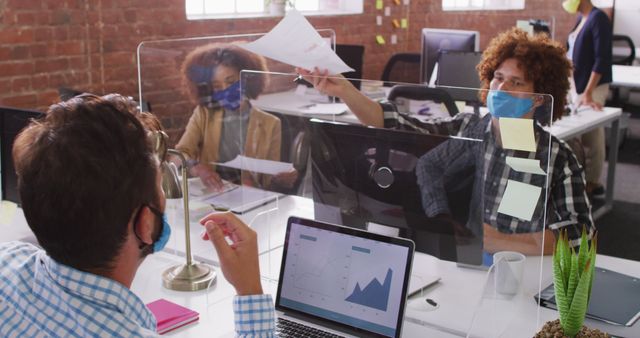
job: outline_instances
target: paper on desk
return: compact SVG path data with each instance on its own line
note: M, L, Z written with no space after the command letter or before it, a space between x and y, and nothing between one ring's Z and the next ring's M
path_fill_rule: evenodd
M542 189L539 187L524 183L512 180L508 180L507 185L497 212L507 215L519 218L527 221L531 221L535 209L538 203Z
M274 175L285 172L289 172L294 169L292 164L290 163L268 160L252 158L241 155L237 155L233 160L222 163L214 163L214 164L253 172Z
M338 115L346 112L348 109L347 105L343 103L320 103L316 104L312 104L307 106L302 107L300 110L303 114L328 115Z
M540 161L536 159L519 158L515 157L507 156L506 159L506 163L513 169L520 172L544 175L546 174L545 171L540 168Z
M320 69L327 69L330 74L338 74L354 70L343 62L317 32L304 16L294 9L291 9L286 15L272 30L257 40L244 44L240 44L239 46L251 52L282 62L309 70L313 70L316 67Z
M499 118L500 131L503 148L507 149L520 150L534 152L536 151L536 143L534 135L533 124L533 119L513 118Z
M276 200L280 195L276 193L251 187L247 186L239 186L239 188L227 192L203 199L202 202L207 203L216 208L225 208L240 213L246 212Z

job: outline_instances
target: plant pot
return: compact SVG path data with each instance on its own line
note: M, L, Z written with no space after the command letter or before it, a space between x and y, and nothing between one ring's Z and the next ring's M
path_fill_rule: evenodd
M278 16L283 16L285 15L285 11L286 3L273 2L269 4L269 11L271 15Z
M558 320L547 322L538 333L535 334L534 338L570 338L567 336L565 336L559 320L559 319ZM597 329L590 329L583 325L582 328L574 338L610 338L610 335Z

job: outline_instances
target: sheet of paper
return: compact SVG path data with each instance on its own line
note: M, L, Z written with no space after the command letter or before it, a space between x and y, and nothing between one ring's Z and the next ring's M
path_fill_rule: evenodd
M222 163L215 163L215 164L247 171L266 174L273 175L280 173L293 171L293 164L289 163L269 160L251 158L242 155L238 155L233 160Z
M507 185L497 212L522 219L527 221L531 221L534 212L541 194L542 189L539 187L524 183L512 180L508 180Z
M500 131L503 148L507 149L520 150L534 152L536 151L536 143L534 135L533 123L533 119L511 118L500 118L499 121Z
M307 106L302 107L300 110L303 114L326 115L338 115L346 112L348 109L347 105L343 103L320 103L316 104L312 104Z
M294 9L291 9L286 15L272 30L257 40L239 46L251 52L288 64L310 70L315 68L328 70L330 74L338 74L354 70L341 60L307 20L304 16Z
M0 224L11 224L12 221L16 213L17 209L17 204L13 202L5 200L2 200L0 206Z
M532 159L522 158L507 156L506 159L506 163L514 170L521 172L534 174L545 175L545 171L540 168L540 161L537 159Z
M251 187L247 186L239 186L239 188L201 200L202 202L207 203L217 210L222 209L227 209L239 213L247 212L266 204L276 200L280 195L276 193Z
M455 101L455 104L459 112L463 112L464 111L466 106L466 102L464 101Z

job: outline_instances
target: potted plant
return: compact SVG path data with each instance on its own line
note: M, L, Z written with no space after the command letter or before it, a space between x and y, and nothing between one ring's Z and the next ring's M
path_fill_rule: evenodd
M266 3L269 9L269 13L272 15L277 16L283 16L285 15L286 7L289 3L290 6L291 4L289 0L267 0Z
M592 240L590 246L587 239L586 230L583 229L580 246L578 254L570 247L566 231L561 231L553 257L554 289L556 302L559 314L559 320L547 322L540 331L536 334L535 338L550 337L609 337L609 335L596 329L590 329L583 325L589 302L593 280L596 255L596 235Z

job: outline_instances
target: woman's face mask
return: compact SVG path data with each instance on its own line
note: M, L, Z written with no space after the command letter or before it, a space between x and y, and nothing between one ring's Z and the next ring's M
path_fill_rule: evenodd
M579 0L566 0L562 3L562 8L563 6L564 10L571 14L576 14L581 1Z
M236 82L224 89L225 90L214 91L212 95L212 99L216 101L223 107L228 110L238 110L240 106L241 101L240 86L240 82L236 80Z

